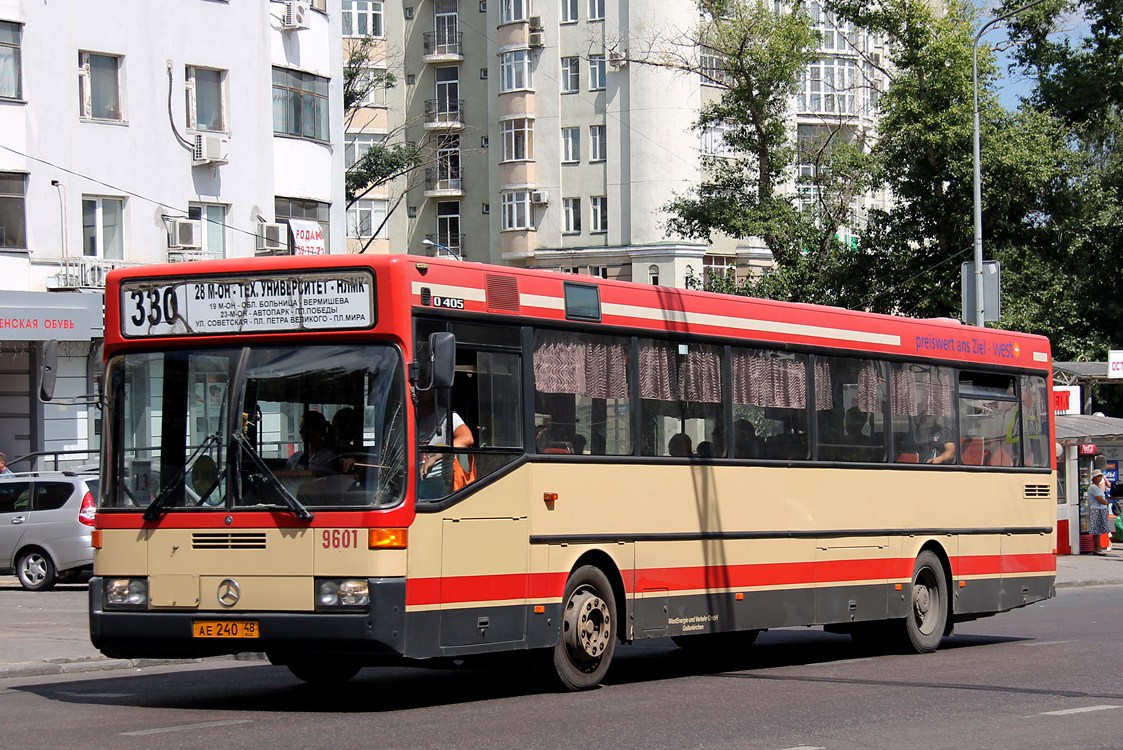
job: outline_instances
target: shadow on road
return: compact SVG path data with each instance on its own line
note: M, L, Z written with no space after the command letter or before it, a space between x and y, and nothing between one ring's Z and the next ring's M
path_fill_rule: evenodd
M531 668L530 659L514 657L504 668L478 668L428 669L393 667L364 669L351 682L328 688L301 683L284 668L267 665L139 673L131 672L107 678L35 684L16 688L59 702L208 711L266 713L380 713L455 704L557 693L544 674ZM617 656L604 687L698 677L777 679L809 679L801 676L776 674L770 670L867 658L890 659L903 657L872 655L856 647L848 636L831 635L818 630L789 630L765 632L754 646L740 655L725 654L701 657L696 651L678 649L667 639L656 639L617 649ZM945 639L941 650L961 649L1023 640L997 636L959 636ZM846 683L849 678L833 678Z

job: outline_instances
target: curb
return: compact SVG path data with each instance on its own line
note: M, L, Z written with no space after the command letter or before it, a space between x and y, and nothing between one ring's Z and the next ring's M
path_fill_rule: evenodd
M0 679L6 678L73 674L128 669L140 669L149 667L231 661L251 661L268 662L264 653L246 653L233 656L220 656L190 659L113 659L94 657L71 659L57 659L49 661L0 664Z

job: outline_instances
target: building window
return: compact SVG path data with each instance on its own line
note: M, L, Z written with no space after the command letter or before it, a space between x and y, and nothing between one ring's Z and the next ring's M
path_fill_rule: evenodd
M590 55L589 60L589 74L590 78L589 91L604 90L606 86L606 75L605 56L601 54L599 55Z
M591 216L591 222L590 231L596 233L603 233L608 231L608 204L606 196L594 196L590 198Z
M346 136L345 155L345 167L350 170L368 151L376 145L382 142L384 136L380 134L364 133L348 133Z
M736 258L728 256L705 254L703 258L703 278L704 288L708 290L713 289L716 282L723 281L731 284L736 282Z
M526 190L507 192L501 194L501 230L523 230L532 228L531 221L532 212L530 198L530 191Z
M513 119L501 122L501 129L503 141L502 161L519 161L533 159L533 120L526 118Z
M700 147L702 155L721 157L733 157L737 155L736 151L726 142L726 136L729 126L725 123L715 123L702 130L700 136Z
M372 107L387 107L386 70L373 66L362 66L355 77L353 96L358 96L353 106Z
M729 77L726 71L723 57L715 53L704 53L699 56L699 74L702 85L713 86L723 86L729 84Z
M527 15L529 0L501 0L501 23L508 23L526 20Z
M831 58L814 61L804 69L802 87L796 104L801 111L828 114L856 114L860 79L858 65L855 61L841 58Z
M594 125L590 127L590 138L591 144L590 161L604 161L606 158L606 126L602 125Z
M561 60L562 81L561 79L561 93L566 94L579 92L580 80L579 70L580 68L580 59L577 57L563 57Z
M22 99L21 40L22 28L20 24L7 21L0 21L0 98L13 99Z
M299 219L319 222L323 234L324 250L330 249L329 220L330 204L322 202L277 196L275 200L275 221L287 223L287 219Z
M106 197L84 196L82 200L83 240L83 252L84 256L123 260L123 199Z
M590 21L603 20L605 15L605 4L604 0L589 0L588 8L589 12L588 17Z
M561 132L562 148L562 163L575 163L580 161L580 129L576 127L563 127Z
M578 21L578 10L579 0L562 0L562 4L561 23L574 23Z
M648 270L649 278L649 283L652 285L659 285L659 267L654 264L650 265Z
M226 127L224 87L225 72L221 70L186 66L186 82L187 128L198 130L226 132Z
M387 211L387 201L383 199L359 199L347 211L347 234L348 238L367 239L372 237L385 238L387 234L385 223Z
M563 231L567 233L579 233L581 230L581 198L563 198L562 202L564 222L564 227Z
M189 204L188 213L188 218L202 221L203 233L202 251L206 255L217 258L225 257L226 247L226 218L227 206L219 204L206 204L195 203Z
M82 118L124 122L120 85L121 57L87 52L79 52L79 79L80 109Z
M329 79L297 70L273 67L273 119L274 133L289 135L325 142L329 139L328 122L328 95Z
M342 0L341 9L343 36L361 36L384 37L383 20L383 3L379 0Z
M516 50L503 53L501 59L501 92L531 88L530 55L529 50Z
M26 248L26 213L25 208L26 176L20 173L0 172L0 248Z

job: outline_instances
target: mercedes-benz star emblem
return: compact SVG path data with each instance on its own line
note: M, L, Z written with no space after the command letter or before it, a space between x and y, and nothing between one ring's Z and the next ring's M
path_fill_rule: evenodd
M219 603L224 607L229 608L235 606L238 602L240 598L240 588L238 583L233 579L227 578L220 583L217 590L217 595Z

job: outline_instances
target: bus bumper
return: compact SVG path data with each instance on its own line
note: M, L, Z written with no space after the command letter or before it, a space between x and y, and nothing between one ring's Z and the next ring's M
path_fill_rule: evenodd
M371 602L366 611L329 612L300 612L165 610L128 610L108 609L104 606L102 577L94 576L89 585L90 634L93 645L109 658L138 659L196 658L257 652L281 655L288 653L347 654L367 657L372 661L400 656L403 652L405 636L405 578L370 579ZM200 620L217 621L256 621L258 638L194 638L193 623Z

